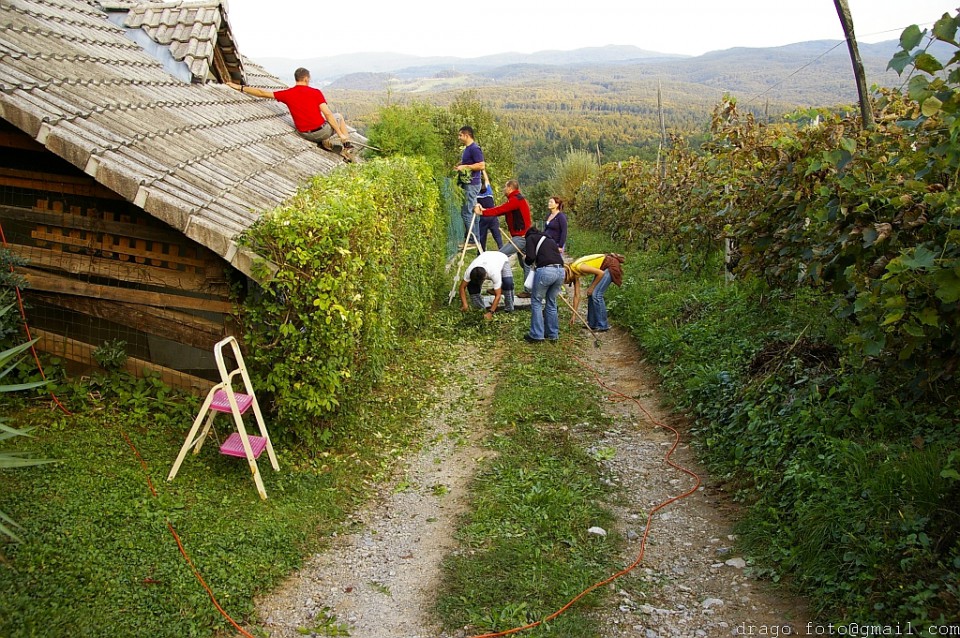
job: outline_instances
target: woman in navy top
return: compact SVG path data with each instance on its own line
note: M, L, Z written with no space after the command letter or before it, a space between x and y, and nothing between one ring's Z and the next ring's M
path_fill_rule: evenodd
M548 201L548 207L549 213L545 222L543 234L551 239L555 242L561 253L564 253L567 236L567 218L563 212L563 201L558 197L551 197Z

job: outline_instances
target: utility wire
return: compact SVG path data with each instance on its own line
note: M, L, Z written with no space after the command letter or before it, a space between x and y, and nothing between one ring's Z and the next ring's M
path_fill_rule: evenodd
M802 66L798 68L782 79L769 87L767 89L745 101L744 104L748 105L762 97L775 88L781 85L794 76L818 61L840 46L846 43L845 39L839 41L832 47L819 55ZM901 33L905 27L898 29L893 29L867 34L862 37L869 37L891 33ZM933 23L925 23L922 27L932 26Z

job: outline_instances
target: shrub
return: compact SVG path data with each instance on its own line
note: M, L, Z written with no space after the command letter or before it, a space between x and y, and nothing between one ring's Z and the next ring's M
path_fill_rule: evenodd
M347 168L315 180L284 205L268 213L240 239L279 268L243 305L245 342L261 388L273 397L270 403L282 428L310 444L325 440L324 419L336 411L343 401L369 388L383 370L400 332L417 326L436 300L436 287L443 262L442 247L446 221L439 209L437 192L429 167L421 160L383 159ZM267 279L266 263L259 265L260 273Z
M31 458L18 451L0 450L0 469L15 468L54 462L50 460ZM0 352L0 381L17 367L17 361L22 354L35 343L36 339ZM30 429L18 429L7 425L7 419L0 417L0 442L18 437L29 436ZM20 541L11 528L19 526L7 515L0 510L0 536L5 536L15 541ZM42 386L47 383L43 381L20 384L0 384L0 393L4 393L27 390ZM7 317L14 304L10 304L0 308L0 319Z
M629 256L624 288L610 300L610 312L629 325L663 375L671 399L695 418L694 441L713 475L749 506L737 530L756 571L777 580L787 578L808 596L819 619L835 621L911 622L917 627L943 623L960 612L956 575L960 569L960 485L955 468L960 438L960 413L955 398L906 401L897 393L897 378L851 366L841 343L849 325L828 313L833 298L807 288L791 292L769 288L759 279L724 284L713 274L683 273L676 255L647 253ZM720 269L715 255L707 264L714 273Z

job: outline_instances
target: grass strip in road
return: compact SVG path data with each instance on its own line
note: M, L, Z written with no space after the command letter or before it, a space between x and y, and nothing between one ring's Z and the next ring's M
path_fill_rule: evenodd
M471 487L471 505L457 532L460 548L446 560L437 610L448 632L464 627L474 633L501 631L540 620L554 612L586 588L617 571L616 556L622 540L611 528L612 515L603 505L610 489L602 483L597 461L585 451L582 439L598 432L607 420L599 406L600 393L568 355L576 343L567 331L559 344L527 345L515 340L524 328L519 318L497 370L495 392L489 420L492 433L486 444L497 453L485 462ZM609 590L603 587L551 622L524 633L528 636L561 635L573 638L597 635L592 612ZM607 530L606 537L587 532L593 526Z

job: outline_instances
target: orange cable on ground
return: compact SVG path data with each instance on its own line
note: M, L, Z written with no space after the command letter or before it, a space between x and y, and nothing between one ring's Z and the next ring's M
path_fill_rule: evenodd
M20 287L13 286L17 300L24 328L28 341L32 341L31 332L27 320ZM35 347L31 344L30 349L42 378L46 381L47 379ZM52 389L49 394L56 404L65 415L73 415L61 402ZM3 248L7 250L8 246L2 225L0 223L0 238ZM12 263L10 266L10 273L15 273Z
M208 596L221 615L229 621L233 627L246 638L256 638L240 626L222 607L217 600L215 595L186 551L180 537L168 519L165 524L177 543L180 552L193 572L196 578L207 592ZM156 497L157 493L149 474L147 464L126 433L121 428L120 433L137 458L144 472L148 487L152 495Z
M207 592L214 605L223 616L246 638L256 638L244 629L219 605L214 594L187 553L177 532L169 521L166 522L168 529L176 541L179 549L197 579ZM147 464L125 432L121 428L120 432L127 444L137 457L145 475L148 487L152 495L156 497L157 493L149 474ZM14 286L21 316L28 341L32 339L27 319L20 289L19 287ZM32 344L30 348L42 378L46 381L46 376L36 350ZM73 415L60 401L53 391L49 393L57 405L66 415ZM7 241L0 223L0 239L4 248L7 248ZM11 264L10 271L14 273L14 268Z
M640 551L635 561L623 569L606 579L591 585L559 609L541 620L529 624L504 631L477 635L471 638L497 638L518 633L551 621L569 609L577 602L591 592L620 578L635 569L643 560L647 542L652 527L653 515L660 510L675 502L687 497L696 492L701 484L701 478L694 472L674 462L671 458L680 443L680 434L676 429L655 419L650 413L636 398L628 396L610 387L604 383L597 371L577 357L572 357L594 375L599 385L622 400L634 401L651 425L669 430L674 434L674 443L663 459L668 465L694 478L695 483L693 487L679 495L671 497L663 501L650 510L642 537Z

